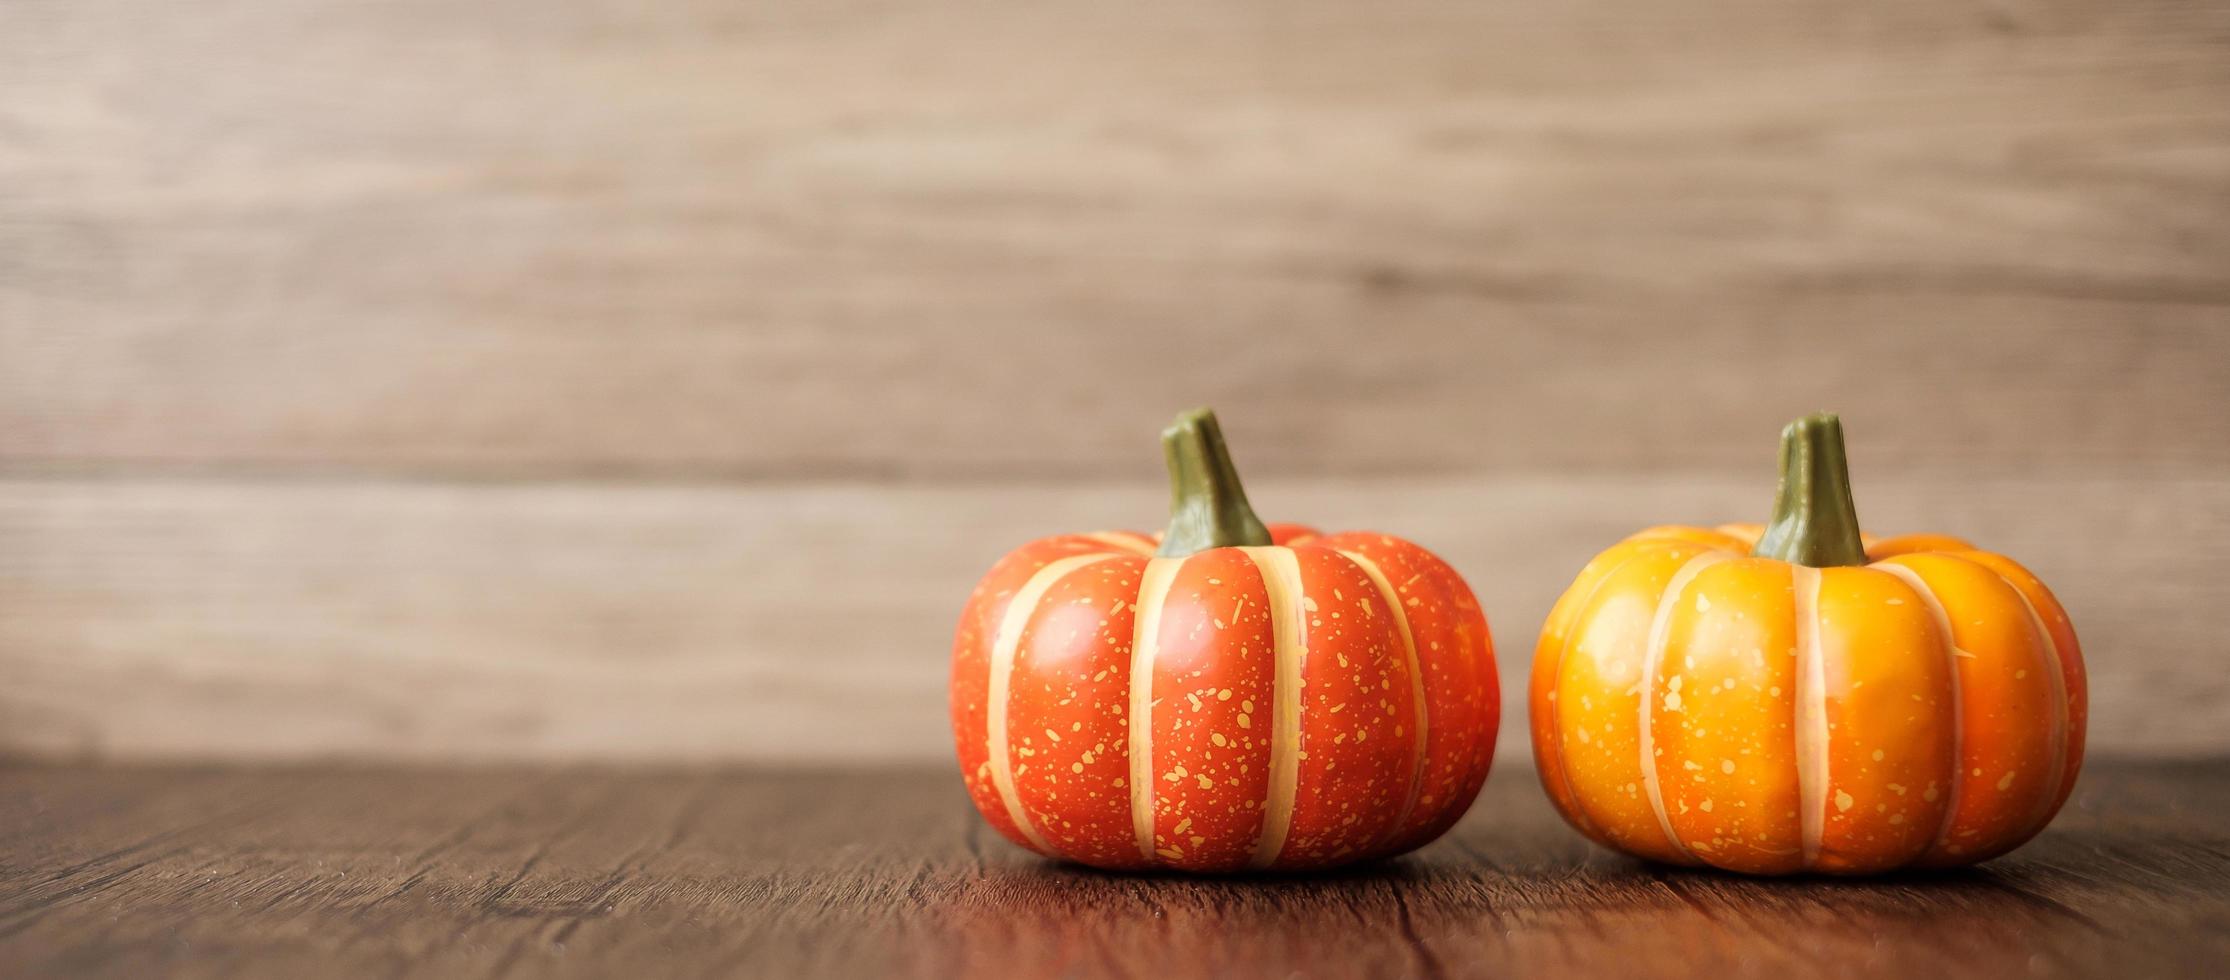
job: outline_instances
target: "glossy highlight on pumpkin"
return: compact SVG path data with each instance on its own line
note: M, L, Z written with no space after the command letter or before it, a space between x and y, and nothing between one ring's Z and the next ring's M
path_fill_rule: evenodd
M2068 797L2081 765L2087 706L2084 670L2077 638L2064 608L2038 578L2010 559L1940 534L1875 539L1858 535L1843 469L1840 428L1815 461L1805 461L1805 446L1784 447L1784 463L1823 469L1785 484L1775 526L1655 527L1625 539L1591 560L1549 615L1536 651L1529 695L1533 744L1543 786L1564 818L1597 843L1655 861L1762 874L1813 872L1855 874L1975 863L2008 852L2041 831ZM1792 440L1822 437L1831 416L1792 425ZM1830 556L1822 567L1754 555L1754 551Z
M1488 774L1499 717L1498 687L1487 621L1462 578L1424 547L1368 531L1325 535L1298 525L1261 525L1245 502L1211 414L1182 415L1168 436L1176 514L1167 536L1121 531L1061 535L1028 543L999 561L969 597L956 632L951 689L956 750L971 797L987 821L1011 841L1041 854L1105 868L1223 872L1324 867L1403 853L1439 837L1468 808Z

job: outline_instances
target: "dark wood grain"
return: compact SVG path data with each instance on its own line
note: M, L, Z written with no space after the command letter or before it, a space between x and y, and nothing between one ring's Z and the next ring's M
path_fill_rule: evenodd
M1454 835L1408 859L1332 875L1215 880L1110 875L1044 863L996 839L941 768L824 771L0 769L0 958L20 977L579 976L1125 976L1169 980L1197 976L2217 976L2230 944L2230 761L2166 763L2107 760L2090 767L2070 807L2037 843L1981 869L1867 881L1754 880L1649 867L1593 849L1555 820L1524 769L1502 771Z

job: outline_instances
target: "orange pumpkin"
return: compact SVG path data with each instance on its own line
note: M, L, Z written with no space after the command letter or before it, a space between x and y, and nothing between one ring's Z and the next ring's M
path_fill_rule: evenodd
M1852 874L1975 863L2005 853L2041 831L2067 798L2081 764L2086 716L2085 674L2075 633L2059 602L2040 580L2014 561L1942 535L1862 538L1850 498L1840 423L1821 414L1792 423L1783 434L1781 487L1773 521L1767 526L1655 527L1630 537L1594 558L1552 610L1536 650L1529 699L1534 750L1544 787L1566 820L1604 846L1655 861L1765 874L1811 871Z
M1487 624L1469 588L1445 563L1414 543L1367 531L1325 535L1294 525L1264 526L1249 508L1212 413L1183 415L1163 436L1175 492L1171 525L1161 537L1124 531L1061 535L1028 543L1000 560L975 589L961 615L954 646L951 705L957 752L971 798L986 820L1011 841L1041 854L1114 869L1166 868L1203 872L1322 867L1402 853L1438 837L1469 807L1488 773L1499 716L1498 686Z

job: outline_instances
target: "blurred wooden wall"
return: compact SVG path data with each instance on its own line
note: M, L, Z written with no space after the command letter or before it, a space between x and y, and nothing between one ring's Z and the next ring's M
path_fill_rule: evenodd
M2101 751L2193 754L2230 750L2230 293L2230 4L2153 0L1945 4L1920 0L1078 3L413 0L13 0L0 6L0 753L128 758L847 760L945 755L944 675L951 618L975 577L1009 546L1045 532L1160 523L1159 425L1180 407L1217 405L1267 516L1403 532L1447 554L1485 597L1513 691L1546 606L1592 552L1643 524L1762 518L1779 424L1830 407L1850 424L1861 513L1875 529L1959 531L2026 560L2062 592L2086 640ZM1524 749L1515 700L1504 748Z

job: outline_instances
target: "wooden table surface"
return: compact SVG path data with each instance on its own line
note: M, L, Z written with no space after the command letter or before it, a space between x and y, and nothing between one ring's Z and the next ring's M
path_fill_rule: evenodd
M210 769L19 766L0 769L0 959L14 976L999 976L1506 976L1589 975L2218 976L2230 949L2230 762L2095 761L2059 822L2030 847L1979 870L1869 881L1754 880L1649 867L1593 849L1558 823L1525 770L1505 768L1452 836L1407 859L1332 875L1213 880L1110 875L1044 863L994 837L944 770L756 771Z

